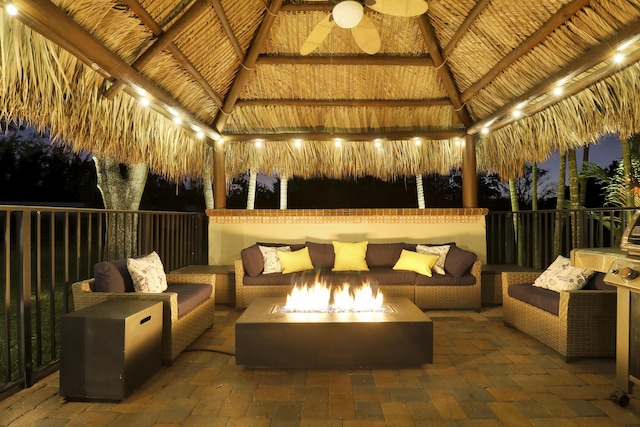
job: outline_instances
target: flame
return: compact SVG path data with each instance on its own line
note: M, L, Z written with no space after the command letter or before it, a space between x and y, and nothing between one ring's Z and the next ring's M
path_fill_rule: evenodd
M346 283L334 290L332 299L332 289L324 283L317 281L311 286L305 285L299 286L295 286L287 297L287 300L284 308L288 311L297 311L301 312L320 311L358 312L379 311L383 309L383 293L378 291L376 293L368 282L363 283L362 286L354 287L352 293L350 284Z

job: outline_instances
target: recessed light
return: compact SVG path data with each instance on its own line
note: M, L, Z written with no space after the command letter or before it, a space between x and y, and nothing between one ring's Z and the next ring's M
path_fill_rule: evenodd
M17 15L18 11L17 7L16 6L12 4L8 4L5 9L7 12L9 14L13 16Z
M562 95L563 91L563 88L560 86L556 86L553 90L553 94L557 96Z
M174 116L176 117L173 117L173 122L176 124L182 124L182 118L178 116Z
M624 62L625 56L623 53L619 52L615 54L613 58L615 63L621 64L620 63Z

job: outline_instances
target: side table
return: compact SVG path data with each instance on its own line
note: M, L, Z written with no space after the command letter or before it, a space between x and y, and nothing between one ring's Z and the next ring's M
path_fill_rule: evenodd
M215 275L215 302L219 304L226 304L235 305L235 273L233 265L190 265L172 271L169 273L196 275Z
M153 301L130 300L108 300L61 316L60 395L71 399L88 400L123 400L161 367L162 341L162 303Z

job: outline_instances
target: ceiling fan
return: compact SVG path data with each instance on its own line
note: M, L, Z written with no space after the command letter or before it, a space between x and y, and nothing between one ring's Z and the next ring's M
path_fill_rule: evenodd
M322 20L313 30L305 40L300 50L300 55L307 55L316 49L326 38L335 26L350 29L358 46L365 52L369 54L376 54L380 48L380 37L371 19L364 14L363 4L375 11L384 14L402 17L410 17L422 15L427 11L428 7L426 0L366 0L362 2L353 0L345 0L336 4L329 15Z

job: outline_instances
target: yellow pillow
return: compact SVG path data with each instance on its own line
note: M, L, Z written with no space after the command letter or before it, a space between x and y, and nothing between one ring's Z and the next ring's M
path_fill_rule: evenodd
M297 272L307 270L313 270L314 268L310 257L308 248L307 247L293 252L278 251L277 253L281 265L283 274Z
M355 243L334 242L333 243L335 257L334 266L331 271L369 271L366 261L366 255L368 242L366 241Z
M402 250L400 258L393 267L393 270L407 270L431 277L432 275L431 269L439 258L438 255L418 253L416 252L406 250Z

